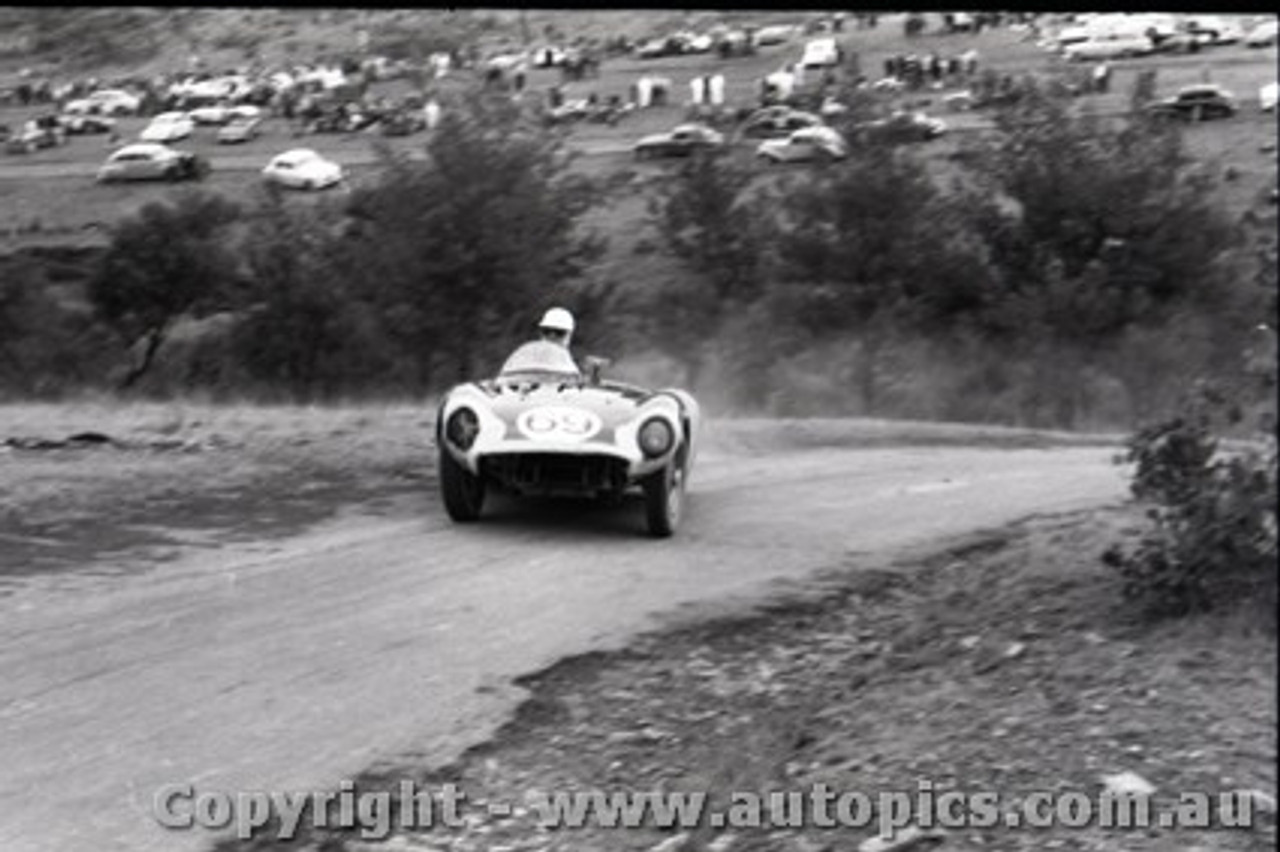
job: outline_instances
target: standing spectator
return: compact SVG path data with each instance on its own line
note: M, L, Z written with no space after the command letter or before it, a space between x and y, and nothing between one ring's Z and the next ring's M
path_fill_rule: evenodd
M707 102L707 86L705 77L699 76L693 78L690 82L690 86L691 98L690 103L695 106L701 106Z
M1109 92L1109 82L1111 71L1109 64L1104 60L1094 68L1093 75L1093 90L1098 93L1103 94Z
M708 85L709 102L714 106L721 106L724 104L725 92L725 77L719 73L709 78Z

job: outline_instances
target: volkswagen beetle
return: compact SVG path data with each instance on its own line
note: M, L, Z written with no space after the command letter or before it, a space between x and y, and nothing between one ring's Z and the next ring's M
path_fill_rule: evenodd
M619 502L630 492L642 494L649 534L659 538L674 534L683 513L687 482L695 460L700 423L699 405L689 392L677 389L652 390L599 377L604 360L588 358L585 376L562 345L537 340L518 348L495 378L458 385L445 394L438 411L436 427L440 485L446 510L455 523L478 520L489 488L522 497L572 496Z

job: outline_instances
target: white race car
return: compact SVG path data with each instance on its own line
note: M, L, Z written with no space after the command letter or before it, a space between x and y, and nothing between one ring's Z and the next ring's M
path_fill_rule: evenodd
M447 512L455 522L470 522L480 517L487 489L492 488L520 496L569 496L621 501L629 491L643 494L649 533L657 537L671 536L681 519L687 482L695 460L701 420L699 406L691 394L679 389L651 390L599 378L602 361L589 359L587 377L580 373L564 346L537 340L522 346L509 358L496 378L459 385L448 391L439 408L436 429L442 495Z

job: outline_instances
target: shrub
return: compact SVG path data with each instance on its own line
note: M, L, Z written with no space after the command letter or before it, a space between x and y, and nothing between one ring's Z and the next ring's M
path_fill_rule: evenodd
M1130 440L1126 460L1136 465L1131 491L1137 499L1150 504L1148 515L1153 524L1130 554L1113 547L1104 556L1104 561L1121 571L1126 596L1140 602L1148 616L1166 616L1235 608L1245 603L1255 604L1270 630L1275 631L1277 579L1276 548L1277 455L1274 435L1264 436L1261 443L1224 449L1216 436L1240 419L1230 401L1210 387L1200 387L1180 415L1141 430Z

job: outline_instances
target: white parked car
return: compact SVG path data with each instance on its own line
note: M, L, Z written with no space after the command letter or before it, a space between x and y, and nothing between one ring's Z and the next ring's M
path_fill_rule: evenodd
M1083 61L1126 58L1146 55L1153 51L1154 45L1148 36L1137 34L1127 34L1100 38L1093 38L1067 45L1063 50L1064 57L1071 61Z
M111 116L136 114L141 106L141 98L124 90L116 89L96 90L85 97L69 101L63 109L64 113L74 115L98 115Z
M757 149L757 157L772 163L827 161L844 159L848 154L848 145L839 131L824 125L799 129L783 139L768 139L760 143Z
M1244 39L1244 43L1250 47L1276 46L1280 29L1280 19L1273 18L1257 25L1248 32Z
M1259 101L1260 109L1265 112L1275 110L1277 106L1277 99L1280 94L1280 83L1274 81L1259 88Z
M345 172L340 164L326 159L313 150L301 148L287 151L274 157L262 171L263 179L269 183L288 188L303 189L321 189L338 184L345 178Z
M168 112L159 114L153 117L149 125L140 132L139 137L142 141L167 143L187 138L194 131L194 123L185 112Z
M261 108L251 105L244 105L225 103L219 103L189 110L187 114L196 125L224 125L236 118L257 118L261 116Z
M800 64L803 69L819 69L841 65L842 52L835 38L818 38L806 43Z
M791 40L796 34L799 28L794 25L774 25L764 27L756 31L753 38L753 44L758 47L782 44Z
M97 181L101 183L116 181L157 180L201 180L209 170L208 163L193 153L176 150L165 145L156 143L135 143L118 149L111 154L97 172Z

